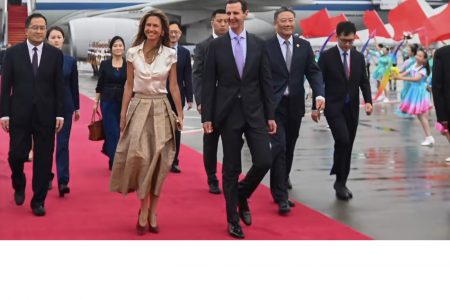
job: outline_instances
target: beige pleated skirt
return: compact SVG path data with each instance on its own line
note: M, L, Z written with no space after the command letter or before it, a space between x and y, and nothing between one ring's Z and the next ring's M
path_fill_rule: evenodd
M144 199L148 194L159 195L164 181L170 169L174 159L176 147L175 141L176 119L165 94L155 95L145 95L137 94L131 100L128 108L126 126L118 144L111 173L110 188L111 192L118 192L125 195L136 190L139 199Z

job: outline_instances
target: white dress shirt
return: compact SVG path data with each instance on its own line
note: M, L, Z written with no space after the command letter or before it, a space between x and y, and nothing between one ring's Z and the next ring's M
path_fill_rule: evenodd
M27 44L29 52L30 58L30 62L32 62L34 54L34 50L32 50L36 47L37 48L38 64L39 67L40 63L42 54L43 44L43 43L37 46L34 45L32 44L27 40Z
M350 68L351 65L350 60L350 50L346 51L345 51L337 45L338 48L340 53L340 57L343 64L344 60L344 56L343 53L346 52L347 52L347 64L348 70L352 70Z

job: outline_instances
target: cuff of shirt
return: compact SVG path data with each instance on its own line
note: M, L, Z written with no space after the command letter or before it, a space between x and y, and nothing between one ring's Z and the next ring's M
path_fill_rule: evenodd
M64 121L64 118L62 117L56 117L57 120L61 120Z
M9 116L5 116L5 117L0 118L0 120L8 120L11 118Z
M314 99L317 101L320 100L325 101L325 98L322 96L318 96Z

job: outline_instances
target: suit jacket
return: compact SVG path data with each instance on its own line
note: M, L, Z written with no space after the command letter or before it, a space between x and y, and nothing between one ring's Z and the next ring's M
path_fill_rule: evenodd
M33 104L35 104L37 114L42 125L54 126L56 117L64 117L64 91L63 68L63 53L58 49L45 43L43 45L42 55L36 76L34 75L26 41L6 50L3 67L1 96L0 117L9 116L11 125L28 126L30 120L33 112Z
M118 76L115 75L116 73L115 69L112 65L112 59L102 61L99 70L99 78L97 83L96 92L100 94L100 101L116 101L121 102L123 97L124 87L127 77L127 64L124 58L122 68L120 68Z
M235 102L242 101L242 108L246 122L253 127L267 126L267 120L274 120L273 92L272 87L270 65L265 48L264 42L253 34L247 33L247 52L244 70L242 80L239 74L233 54L230 35L226 34L211 41L210 45L208 49L203 73L202 102L202 122L212 121L216 128L220 128L223 122L229 114Z
M202 79L203 71L204 64L208 47L211 41L214 39L212 35L208 37L208 38L197 44L194 50L193 78L193 87L195 99L197 106L201 104Z
M372 103L370 84L367 75L364 56L359 52L353 49L350 50L350 77L347 81L340 53L338 47L335 46L321 53L318 63L322 71L325 87L325 92L326 104L324 113L328 119L340 114L343 110L345 105L345 100L348 94L350 97L350 109L355 117L359 117L359 89L361 89L365 103Z
M193 102L192 76L192 70L190 54L189 50L181 46L177 46L177 79L181 97L182 107L184 107L186 102ZM168 98L171 104L173 110L176 112L175 106L174 102L170 93L169 85L169 81L167 81Z
M305 115L305 96L304 81L305 75L308 80L313 90L313 98L324 95L323 81L321 71L316 62L310 43L303 39L297 37L293 37L293 44L292 61L290 71L288 71L279 41L277 35L266 41L266 48L271 66L275 108L281 101L287 86L289 89L289 119L294 120L299 120Z
M80 110L79 94L78 75L77 62L75 58L71 56L65 55L64 56L63 70L64 80L64 109L66 114L72 114L76 110Z
M436 113L438 122L450 121L450 89L449 85L450 79L450 46L445 46L435 51L432 75L432 89Z

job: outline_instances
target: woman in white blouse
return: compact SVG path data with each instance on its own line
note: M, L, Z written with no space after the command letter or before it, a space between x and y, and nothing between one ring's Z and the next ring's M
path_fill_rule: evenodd
M124 194L135 191L141 202L136 229L138 234L143 236L147 231L158 234L159 230L157 220L157 206L162 185L169 171L175 155L175 130L177 125L181 131L183 116L180 93L177 82L176 67L177 56L175 50L169 47L168 18L161 10L152 10L143 16L140 22L138 33L132 47L127 51L127 80L123 94L120 126L122 134L116 152L111 177L110 190ZM167 98L166 82L170 80L170 92L174 97L178 118L172 111Z

